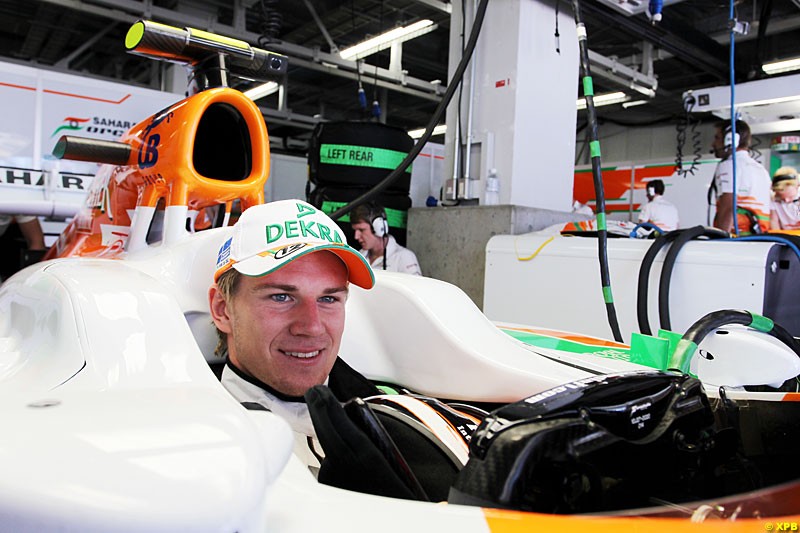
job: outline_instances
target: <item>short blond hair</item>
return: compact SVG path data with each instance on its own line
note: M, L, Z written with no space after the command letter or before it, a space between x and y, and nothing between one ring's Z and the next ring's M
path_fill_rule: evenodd
M220 276L216 283L217 288L226 302L229 306L237 289L242 275L235 269L231 268ZM227 357L228 349L227 334L216 328L218 340L215 350L215 355L219 357Z

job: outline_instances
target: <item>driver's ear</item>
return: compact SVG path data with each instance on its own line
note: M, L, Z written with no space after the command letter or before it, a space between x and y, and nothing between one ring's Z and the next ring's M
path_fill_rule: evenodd
M222 293L218 288L216 284L210 287L208 295L210 313L213 321L217 328L224 333L232 333L231 319L230 314L230 308Z

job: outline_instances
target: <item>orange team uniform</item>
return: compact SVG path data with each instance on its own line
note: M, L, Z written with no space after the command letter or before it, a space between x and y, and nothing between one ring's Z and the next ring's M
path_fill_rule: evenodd
M752 233L752 228L749 217L746 211L752 213L763 231L769 231L770 225L771 179L766 169L745 151L736 151L737 225L743 233ZM714 178L718 198L725 193L733 193L733 162L731 157L719 162Z

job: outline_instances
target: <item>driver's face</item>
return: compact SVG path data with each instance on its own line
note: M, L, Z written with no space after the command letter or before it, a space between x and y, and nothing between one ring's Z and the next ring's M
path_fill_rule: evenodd
M284 394L292 396L301 396L312 386L324 383L337 357L345 321L345 304L348 293L348 272L344 263L332 253L320 251L298 258L275 272L261 277L243 276L229 302L218 302L223 322L219 328L228 334L229 357L234 365Z

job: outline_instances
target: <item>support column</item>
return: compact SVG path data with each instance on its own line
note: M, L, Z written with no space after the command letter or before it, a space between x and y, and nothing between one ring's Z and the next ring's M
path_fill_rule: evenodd
M564 211L571 210L575 151L576 99L578 95L578 47L571 7L563 3L559 5L557 39L555 0L491 0L473 58L476 63L473 92L470 99L470 68L466 71L463 82L461 116L457 118L458 94L447 110L446 156L449 169L445 175L451 177L459 158L463 161L462 148L456 149L456 132L460 130L461 145L471 138L469 166L461 163L458 175L464 179L464 167L469 167L468 181L457 189L464 198L473 198L484 204L487 175L495 168L500 184L499 203ZM453 3L450 44L450 76L458 62L462 49L461 23L465 8L467 24L472 22L475 3L471 0ZM464 40L468 39L470 27L466 26ZM469 116L469 103L473 106L471 122ZM470 121L472 131L465 131Z

